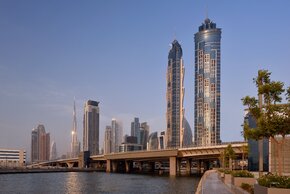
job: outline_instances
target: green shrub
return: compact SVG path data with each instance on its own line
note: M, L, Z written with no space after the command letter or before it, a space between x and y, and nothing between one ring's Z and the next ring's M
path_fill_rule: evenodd
M226 174L231 174L232 171L230 170L225 169L224 172Z
M253 186L247 183L242 183L241 186L242 189L247 191L248 192L252 194L254 193L254 189Z
M290 188L290 177L274 175L275 174L267 174L269 175L265 175L258 179L258 181L259 185L267 187L285 188Z
M224 173L225 170L221 168L219 168L218 171L222 173Z
M245 170L240 170L242 171L233 171L232 174L234 177L248 177L252 178L255 176L253 174Z

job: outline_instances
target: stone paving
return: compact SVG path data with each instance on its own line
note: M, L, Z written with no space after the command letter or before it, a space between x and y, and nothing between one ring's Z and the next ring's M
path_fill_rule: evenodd
M224 184L218 176L217 172L213 172L209 174L204 181L201 188L201 194L233 194L234 192L228 187Z

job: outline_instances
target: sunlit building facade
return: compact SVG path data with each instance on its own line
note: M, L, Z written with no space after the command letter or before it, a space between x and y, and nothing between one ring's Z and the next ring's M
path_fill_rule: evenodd
M32 164L33 162L46 161L50 159L50 134L48 133L46 133L44 125L41 125L41 124L36 127L38 128L33 129L31 135L31 160Z
M75 101L74 101L73 118L73 125L71 135L72 135L71 146L71 156L72 158L77 157L79 156L80 150L80 143L77 138L77 127L76 110Z
M167 101L167 110L166 114L167 126L166 135L167 139L166 141L167 147L182 147L183 143L182 144L183 138L183 129L184 131L183 125L184 109L183 105L184 99L184 83L183 85L185 71L182 56L182 50L181 46L177 40L172 41L172 46L169 52L168 58L167 77L167 91L166 95Z
M112 152L119 152L119 146L120 146L122 142L123 132L123 127L121 121L117 120L113 118L111 123L112 133Z
M195 115L194 122L194 141L197 146L206 146L215 145L220 143L220 73L221 75L220 68L221 67L220 60L221 29L216 27L216 24L211 21L210 19L206 18L204 22L199 28L199 32L196 33L194 37L195 41L195 92L194 115Z

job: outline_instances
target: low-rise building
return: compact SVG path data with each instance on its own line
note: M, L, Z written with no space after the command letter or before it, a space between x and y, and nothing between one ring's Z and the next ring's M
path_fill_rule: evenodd
M1 149L0 147L0 168L6 168L21 167L25 166L26 162L26 152L25 150L7 149Z

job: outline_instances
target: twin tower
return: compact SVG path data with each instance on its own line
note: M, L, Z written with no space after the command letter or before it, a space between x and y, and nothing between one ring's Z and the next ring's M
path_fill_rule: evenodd
M194 35L195 45L195 79L194 86L195 90L194 111L194 145L199 146L207 146L219 144L221 142L220 137L220 52L221 32L221 28L216 28L216 24L211 21L210 19L206 18L200 27L198 32ZM167 147L184 147L185 145L183 141L184 137L185 120L184 116L185 110L183 105L185 92L184 85L184 74L185 72L181 46L176 39L174 40L168 56L167 79L167 91L166 95L167 101L167 110L166 114L167 126Z

